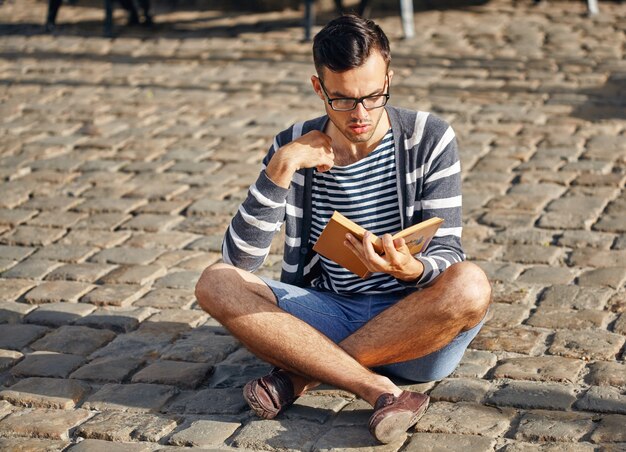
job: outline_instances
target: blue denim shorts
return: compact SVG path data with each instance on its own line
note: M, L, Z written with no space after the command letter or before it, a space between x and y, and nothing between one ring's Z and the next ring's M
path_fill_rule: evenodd
M261 278L275 294L279 307L315 328L336 343L340 342L382 311L416 290L412 289L386 294L353 294L348 296L310 287L303 288L279 282L266 278ZM457 366L469 344L479 332L485 320L484 317L481 322L471 329L460 333L449 343L441 349L423 357L412 360L379 367L373 370L386 375L399 377L416 382L423 382L439 380L451 374Z

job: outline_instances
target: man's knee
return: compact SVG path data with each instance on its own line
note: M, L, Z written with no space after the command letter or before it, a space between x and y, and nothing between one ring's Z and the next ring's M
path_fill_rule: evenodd
M486 313L491 301L491 285L482 269L475 264L465 261L451 266L444 272L446 285L451 285L460 299L455 300L455 304L462 310L464 317L471 321L471 326L475 325L483 318Z
M222 263L216 263L206 268L203 272L195 286L195 295L200 306L213 317L218 318L224 307L225 301L225 296L228 292L229 282L234 275L235 270L232 266Z

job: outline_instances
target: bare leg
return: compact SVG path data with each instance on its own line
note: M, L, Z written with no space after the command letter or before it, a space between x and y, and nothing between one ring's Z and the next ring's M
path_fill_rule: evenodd
M399 395L402 391L387 378L376 374L361 365L347 353L314 328L277 307L274 302L274 296L270 289L257 277L249 273L225 264L216 264L205 270L196 287L196 296L201 306L223 325L253 353L260 358L283 369L305 377L309 380L321 381L352 392L373 405L381 394L388 393Z
M470 329L480 322L485 314L490 302L491 289L487 278L479 267L469 262L463 262L450 267L430 286L405 298L381 313L338 345L364 367L373 367L420 358L438 350L447 344L461 332ZM294 387L295 393L300 394L318 384L298 375L290 374ZM417 330L420 334L409 334Z

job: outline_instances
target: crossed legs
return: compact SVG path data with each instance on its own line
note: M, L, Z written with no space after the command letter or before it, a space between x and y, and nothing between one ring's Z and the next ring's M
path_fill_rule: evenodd
M372 404L384 393L399 395L402 391L386 377L374 373L368 368L419 358L440 349L460 333L478 324L487 310L490 299L490 286L483 272L474 264L464 262L452 266L427 288L409 295L381 313L339 344L334 343L312 327L276 306L274 294L264 282L254 275L225 264L215 264L205 270L196 287L196 296L202 308L219 321L253 353L260 358L289 372L295 391L299 394L319 381L350 391Z

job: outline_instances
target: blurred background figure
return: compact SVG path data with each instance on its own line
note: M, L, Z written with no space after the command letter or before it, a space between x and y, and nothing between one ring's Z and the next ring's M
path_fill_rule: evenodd
M150 0L138 0L142 15L141 17L133 0L119 0L120 5L128 12L128 16L127 25L134 25L142 24L150 27L154 23L150 11ZM45 26L45 32L54 32L57 14L63 0L48 0L48 11ZM105 0L106 17L105 18L105 34L110 35L111 33L112 21L111 17L113 0ZM75 4L78 0L68 0L68 3Z

